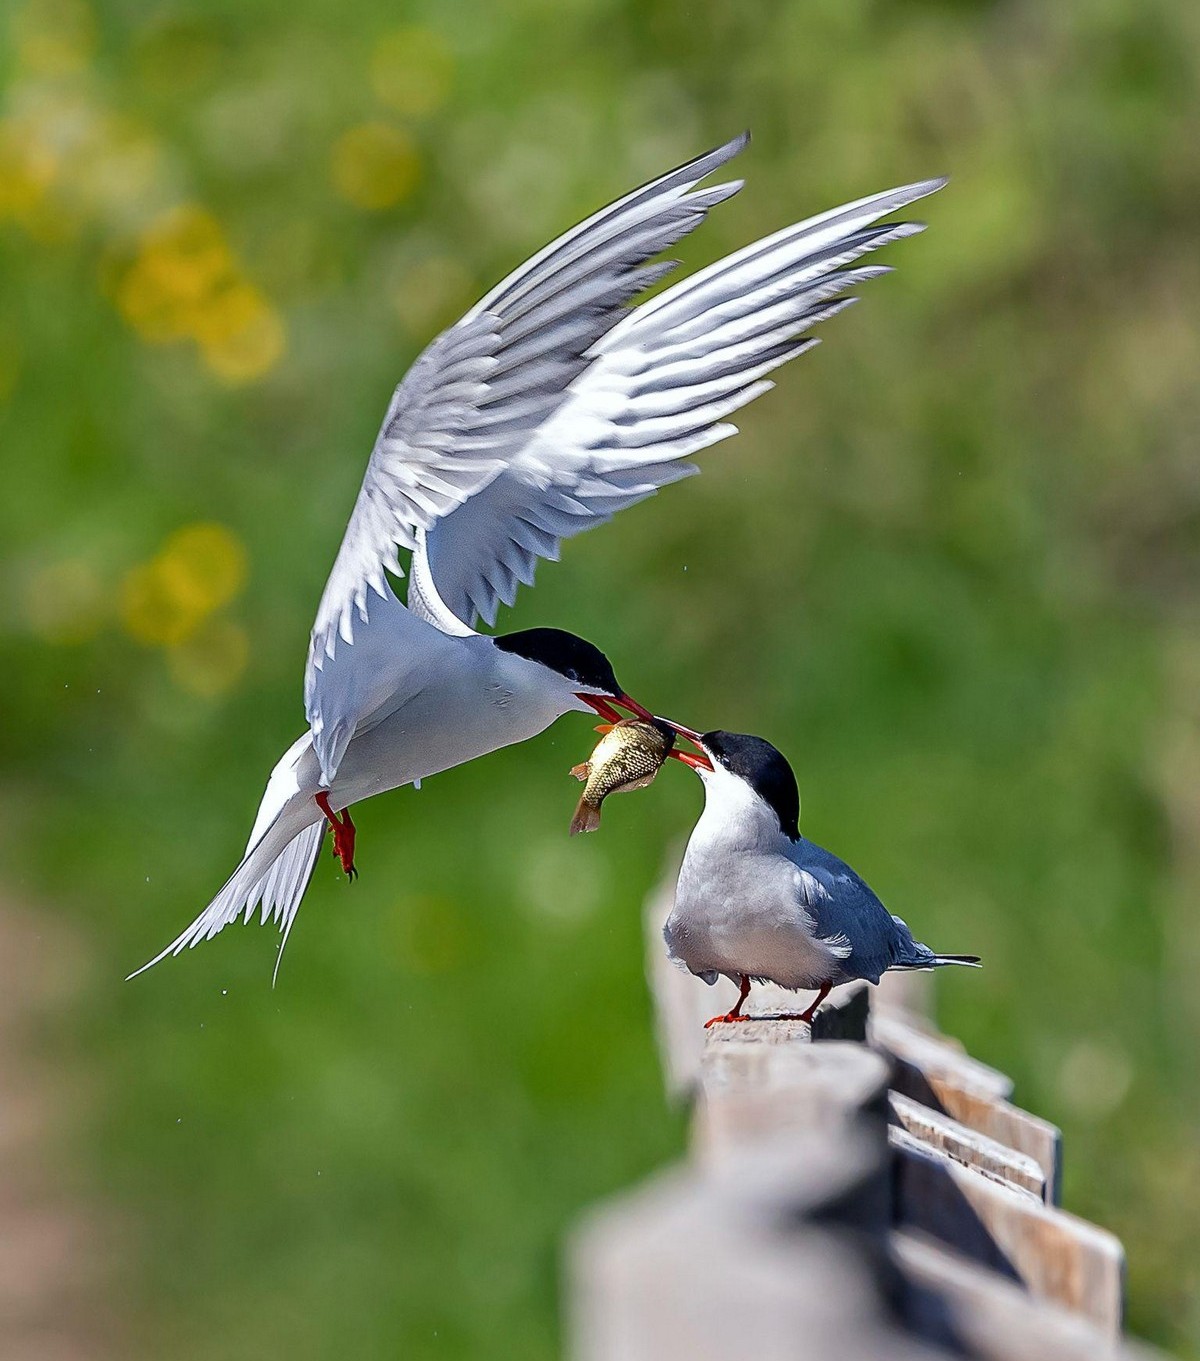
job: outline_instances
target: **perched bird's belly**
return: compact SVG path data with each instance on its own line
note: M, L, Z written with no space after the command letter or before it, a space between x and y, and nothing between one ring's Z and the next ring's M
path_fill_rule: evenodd
M811 920L797 901L790 874L765 857L738 856L735 870L725 856L710 869L703 858L688 856L681 870L675 905L663 931L671 955L696 975L722 974L736 980L741 975L769 980L787 989L815 989L840 972L840 961L831 949L813 934Z

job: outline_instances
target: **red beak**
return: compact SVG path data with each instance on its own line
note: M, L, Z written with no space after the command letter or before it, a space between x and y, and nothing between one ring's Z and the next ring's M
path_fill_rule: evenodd
M601 696L581 692L577 692L576 696L594 710L602 718L611 723L622 722L622 716L614 705L619 705L644 721L652 721L654 717L648 710L624 693L614 700Z
M674 748L669 754L669 756L694 769L711 771L713 767L710 759L703 753L682 752Z
M688 741L698 749L696 753L684 752L674 748L669 755L694 769L711 771L713 767L711 760L704 748L701 735L697 732L668 719L664 721L681 737Z

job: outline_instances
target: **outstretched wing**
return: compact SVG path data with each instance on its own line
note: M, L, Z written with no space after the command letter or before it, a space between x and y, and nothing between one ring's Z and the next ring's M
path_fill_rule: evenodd
M338 637L352 642L354 616L366 617L369 590L384 595L384 569L397 572L396 547L413 548L416 528L428 528L489 480L565 399L571 380L587 365L586 352L610 328L626 302L674 267L672 263L645 266L645 262L694 229L708 209L739 190L740 181L696 191L696 185L745 146L745 135L631 193L568 232L514 272L425 350L396 390L378 436L354 510L320 604L313 632L313 658L333 657Z
M532 584L538 558L557 559L561 540L588 530L674 481L698 471L689 456L737 431L726 417L774 385L765 375L819 342L805 333L853 302L847 291L889 270L887 266L850 266L863 254L923 230L923 224L878 221L943 186L945 180L928 180L865 198L779 232L715 263L628 312L590 348L587 364L573 380L568 399L557 405L514 451L500 471L454 509L439 518L420 545L441 601L462 620L494 622L499 604L512 604L520 584Z
M353 645L356 624L367 624L374 596L387 599L386 571L402 574L396 560L397 547L414 548L418 530L428 529L494 479L568 398L571 383L588 364L590 347L623 315L625 304L673 268L673 263L645 264L697 226L709 208L738 192L740 181L698 190L698 183L744 148L744 135L630 193L565 234L511 274L425 350L396 389L376 441L345 535L321 600L311 638L305 690L306 707L327 779L340 756L320 734L338 731L343 744L358 715L336 712L348 687L330 674L353 662L338 662L339 644Z

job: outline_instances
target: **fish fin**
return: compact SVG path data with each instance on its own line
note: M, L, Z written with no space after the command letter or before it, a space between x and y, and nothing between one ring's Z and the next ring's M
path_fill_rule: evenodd
M590 777L591 767L590 761L586 761L571 768L570 774L580 781L585 781Z
M601 816L599 806L586 802L581 797L570 826L570 835L574 836L582 832L593 832L600 826Z

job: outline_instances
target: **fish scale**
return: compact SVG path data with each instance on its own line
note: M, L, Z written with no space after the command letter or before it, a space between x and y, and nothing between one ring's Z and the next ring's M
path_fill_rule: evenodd
M570 835L599 828L601 804L609 794L642 788L651 783L674 746L674 734L667 725L636 720L624 720L609 728L595 748L590 759L574 767L570 773L586 783L570 826Z

